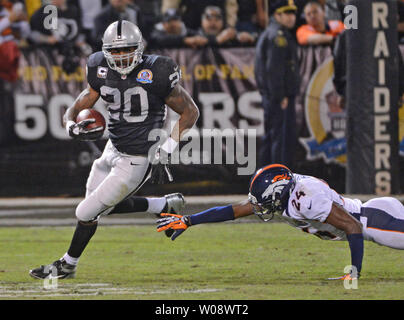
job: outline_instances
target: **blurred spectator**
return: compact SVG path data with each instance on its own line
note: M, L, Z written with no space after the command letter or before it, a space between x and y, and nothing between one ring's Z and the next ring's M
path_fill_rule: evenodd
M27 14L28 20L29 21L36 10L37 11L42 5L42 1L40 0L26 0L22 2L26 3L25 4L26 10L25 10Z
M96 16L100 13L103 7L108 4L108 0L90 0L92 1L84 0L68 0L68 5L73 5L79 9L82 29L82 32L85 37L85 41L95 50L95 43L93 39L92 35L95 25L95 20Z
M398 26L397 24L399 40L400 43L404 43L404 0L400 0L397 2L398 8Z
M148 40L150 36L154 29L156 23L160 22L161 18L161 0L127 0L136 4L141 10L141 31L144 38Z
M344 29L344 25L341 21L335 20L326 21L324 11L320 3L313 1L308 2L304 8L304 13L307 24L303 25L298 28L296 36L299 44L302 45L331 45L337 35L341 33Z
M346 65L347 56L346 43L347 41L346 36L346 32L344 31L337 37L333 51L333 58L334 70L333 83L337 93L339 95L337 104L341 109L345 109L346 93L347 74ZM404 92L404 60L399 45L397 48L398 65L399 73L399 93L400 99Z
M343 10L345 5L347 1L345 0L318 0L318 1L322 6L324 10L326 19L329 20L338 20L342 21L344 16Z
M200 34L208 39L208 46L236 46L242 44L253 44L255 41L255 37L247 32L243 32L237 33L236 29L232 27L225 27L224 20L221 9L215 6L207 6L202 15L202 19L200 31Z
M297 143L295 100L299 90L299 73L296 42L290 30L295 26L297 8L291 0L271 0L270 5L271 18L268 27L260 36L256 47L255 70L255 75L257 86L262 97L262 103L264 111L264 134L260 151L260 166L272 163L280 163L293 168L295 151Z
M140 8L134 5L129 3L131 2L127 0L109 0L109 4L105 6L95 19L95 26L93 32L93 36L95 43L95 47L96 51L101 50L102 44L102 38L105 31L108 26L112 23L120 19L129 21L139 26L140 30L142 30L140 12Z
M18 46L19 39L27 37L30 31L29 26L26 20L27 18L23 5L20 3L12 4L11 2L2 0L0 3L0 79L12 82L16 81L18 77L17 72L20 53Z
M255 0L256 10L257 8L256 14L257 12L257 18L256 16L257 23L260 29L263 30L267 27L268 23L269 23L268 0Z
M259 33L260 31L265 29L268 23L268 14L267 10L268 0L253 0L255 1L247 0L237 0L238 9L237 10L237 18L236 27L237 31L245 31L251 33Z
M20 2L13 5L10 1L1 0L0 3L0 107L0 145L15 138L13 124L15 123L14 108L14 90L15 82L18 78L18 68L20 55L20 51L18 45L18 41L28 36L29 32L29 23L26 21L27 17L23 6Z
M340 108L344 109L345 105L346 91L346 54L347 56L346 47L346 33L344 30L336 39L335 45L333 51L333 58L334 70L333 83L336 90L339 96L338 101Z
M304 12L304 8L308 2L313 1L311 0L296 0L294 1L297 8L296 15L296 22L295 27L291 30L295 33L300 26L306 24L307 22L305 18Z
M66 0L53 0L49 3L57 7L58 19L58 26L54 29L45 27L44 21L49 13L45 14L44 11L45 6L43 6L36 11L31 17L30 21L31 27L31 31L30 39L36 44L53 45L67 41L74 41L78 40L81 41L85 39L81 33L81 22L79 18L79 12L78 8L72 5L67 6Z
M15 2L10 6L9 13L11 16L11 26L12 35L14 36L14 40L20 48L28 46L27 39L30 35L31 31L25 7L22 2ZM8 0L1 0L7 4Z
M30 22L32 31L30 35L30 39L33 43L50 48L56 47L60 53L64 58L62 65L63 70L68 74L76 71L77 66L79 65L78 56L82 53L87 55L91 53L91 47L85 42L85 38L81 31L81 22L78 8L72 5L67 6L66 0L53 0L49 3L57 7L57 21L58 25L55 29L49 28L44 24L45 18L49 13L45 13L44 10L45 6L38 9L32 16Z
M224 14L223 18L226 26L235 27L237 18L237 0L162 0L162 10L163 14L168 8L175 8L179 9L182 15L183 21L187 27L193 30L198 30L201 26L201 13L204 12L205 8L209 6L215 6L219 7Z
M201 47L206 45L208 41L208 38L198 35L197 36L197 32L186 27L184 23L182 22L181 17L177 9L171 8L166 11L163 16L162 22L156 24L154 29L150 37L149 46L156 48L162 47L163 48L177 47L182 47L187 46L193 48Z

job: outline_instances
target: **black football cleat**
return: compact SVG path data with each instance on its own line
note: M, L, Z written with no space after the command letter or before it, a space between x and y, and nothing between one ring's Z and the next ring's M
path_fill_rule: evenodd
M43 265L35 269L30 270L29 273L30 276L36 279L67 279L75 277L76 270L76 266L69 264L62 258L56 261L49 265Z

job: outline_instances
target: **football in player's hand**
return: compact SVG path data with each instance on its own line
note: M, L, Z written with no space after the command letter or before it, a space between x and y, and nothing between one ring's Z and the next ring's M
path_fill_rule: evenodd
M95 121L86 125L85 130L90 130L95 128L102 127L102 130L97 130L96 135L98 136L94 138L101 138L106 127L106 123L105 119L102 114L98 111L94 109L84 109L77 115L76 119L76 123L78 123L84 120L87 120L94 119Z

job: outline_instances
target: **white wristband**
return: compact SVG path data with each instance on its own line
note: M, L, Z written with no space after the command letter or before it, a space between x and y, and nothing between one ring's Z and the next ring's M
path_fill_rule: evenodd
M162 144L161 149L170 154L175 150L178 144L177 140L176 142L172 137L170 137Z
M74 121L70 120L68 122L67 120L66 126L66 128L65 126L68 136L69 134L70 128L71 126L76 124Z

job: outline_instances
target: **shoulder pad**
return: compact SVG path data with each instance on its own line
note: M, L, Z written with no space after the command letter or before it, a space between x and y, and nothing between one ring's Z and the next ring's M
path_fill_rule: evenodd
M156 68L162 73L164 74L163 70L168 69L170 69L170 66L173 66L177 64L171 58L167 56L154 55L150 55L145 57L144 63L143 67L148 68L152 70Z
M104 55L102 51L98 51L90 55L87 62L88 67L94 67L99 66L104 59Z
M148 80L153 84L152 86L155 94L160 97L165 98L167 97L174 87L181 79L181 72L178 66L173 59L169 57L157 55L145 55L141 66L138 75L142 72L146 72L150 75Z
M146 67L151 68L156 61L159 57L158 55L144 55L143 58L143 66Z

